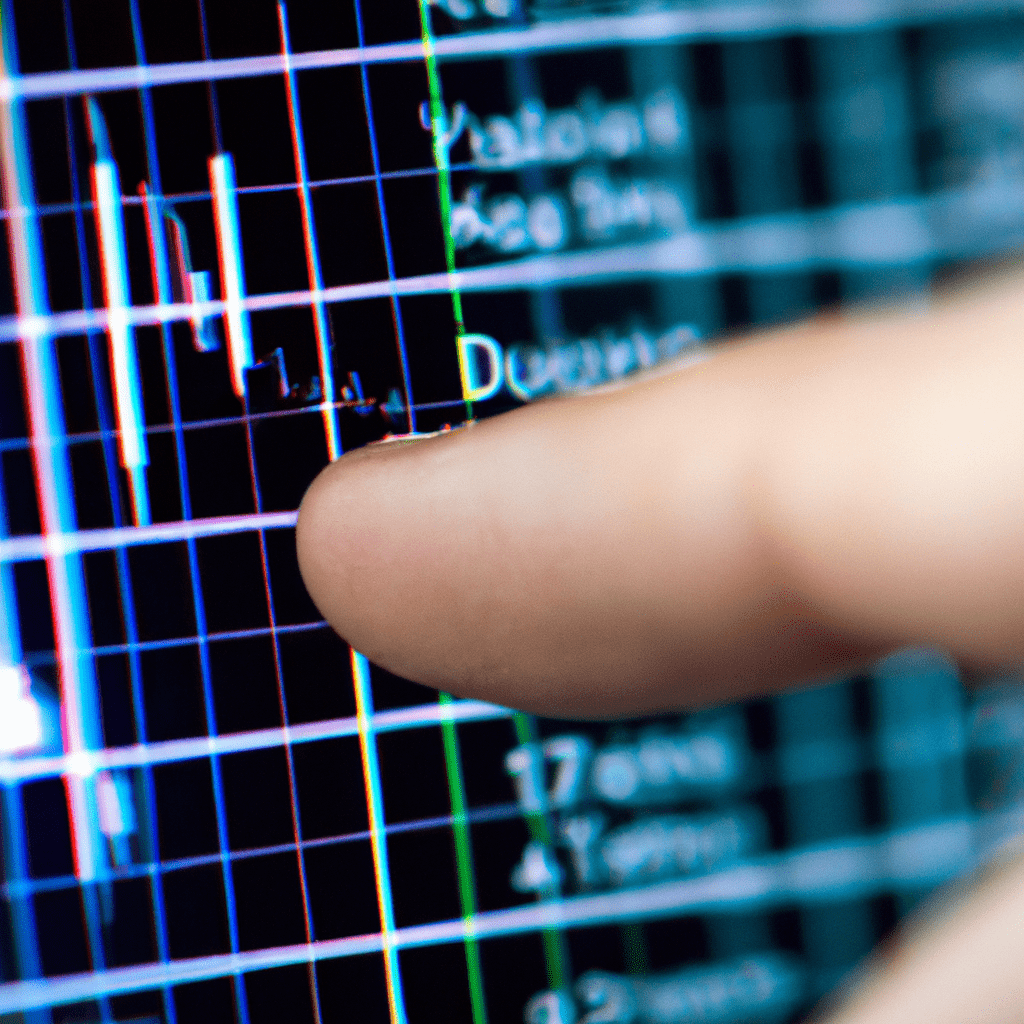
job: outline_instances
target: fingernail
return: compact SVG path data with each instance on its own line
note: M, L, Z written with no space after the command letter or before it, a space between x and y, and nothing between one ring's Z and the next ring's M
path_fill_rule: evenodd
M413 432L402 434L390 434L369 444L374 445L397 445L412 444L426 439L445 435L467 426L473 421L454 427L446 426L439 430L431 432Z

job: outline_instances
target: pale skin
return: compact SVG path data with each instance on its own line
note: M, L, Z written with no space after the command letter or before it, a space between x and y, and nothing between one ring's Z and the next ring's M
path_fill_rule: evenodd
M335 462L311 485L297 527L299 559L309 591L328 620L353 646L394 673L459 694L552 715L597 718L706 706L829 679L905 645L940 647L974 670L1024 663L1024 279L1011 274L965 292L940 296L927 308L879 311L815 322L722 345L704 362L583 397L541 403L432 439L364 448ZM1010 864L898 949L832 1020L844 1024L1008 1024L1024 1018L1024 866Z

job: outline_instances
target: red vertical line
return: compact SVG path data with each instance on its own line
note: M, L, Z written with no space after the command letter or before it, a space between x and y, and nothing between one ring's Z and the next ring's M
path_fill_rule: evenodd
M282 744L285 754L288 773L290 809L302 900L305 936L309 952L308 977L316 1024L322 1024L322 1017L316 971L314 944L315 936L311 912L299 807L294 762L280 653L280 646L264 531L259 529L260 557L274 657L274 666L280 712L282 719ZM246 438L254 506L257 514L262 513L262 500L254 449L253 427L246 400Z
M341 453L335 402L335 390L330 329L323 299L323 280L306 161L301 113L295 74L291 59L287 12L284 2L278 2L278 15L292 143L295 163L296 185L301 207L308 279L313 298L314 321L322 389L322 407L329 457L333 462Z
M63 534L75 531L75 521L54 343L47 329L48 304L42 244L34 200L26 130L20 100L0 95L0 170L8 227L35 472L45 544L60 686L63 743L71 766L64 779L69 804L76 875L83 881L93 881L102 870L101 855L94 845L96 816L95 799L86 779L94 770L88 755L98 722L95 710L91 662L84 653L89 641L83 617L87 606L80 560L64 551L61 542ZM0 80L10 80L17 65L10 1L4 0L0 12Z
M295 770L281 660L275 609L270 579L265 536L264 531L259 531L261 558L274 654L274 663L279 705L282 718L282 741L287 763L293 834L295 843L302 899L306 943L310 947L309 982L316 1024L322 1024L322 1017L313 945L315 941L302 836L301 817L299 808Z

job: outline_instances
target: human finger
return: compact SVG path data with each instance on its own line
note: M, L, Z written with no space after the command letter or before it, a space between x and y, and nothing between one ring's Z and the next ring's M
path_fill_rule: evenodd
M536 405L411 445L374 446L345 456L318 477L303 503L298 528L299 561L310 592L330 623L361 652L400 675L454 692L551 714L605 716L716 703L834 674L903 643L934 643L976 664L1017 659L1024 653L1024 422L1018 398L1024 367L1019 325L1024 289L1014 280L940 303L928 314L910 310L802 326L726 347L704 363L619 390Z

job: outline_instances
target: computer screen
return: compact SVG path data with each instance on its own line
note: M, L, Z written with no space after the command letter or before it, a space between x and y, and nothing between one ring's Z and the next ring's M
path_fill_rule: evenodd
M955 666L938 652L908 651L825 687L698 713L601 724L543 719L425 689L373 665L329 629L306 594L295 561L294 525L303 490L332 458L389 434L435 431L620 378L748 330L882 300L919 302L963 269L1012 257L1024 240L1024 3L986 0L2 0L0 292L0 1021L33 1024L329 1024L337 1021L468 1024L670 1024L796 1020L845 978L923 897L968 872L1022 828L1024 710L1009 679L965 692Z

